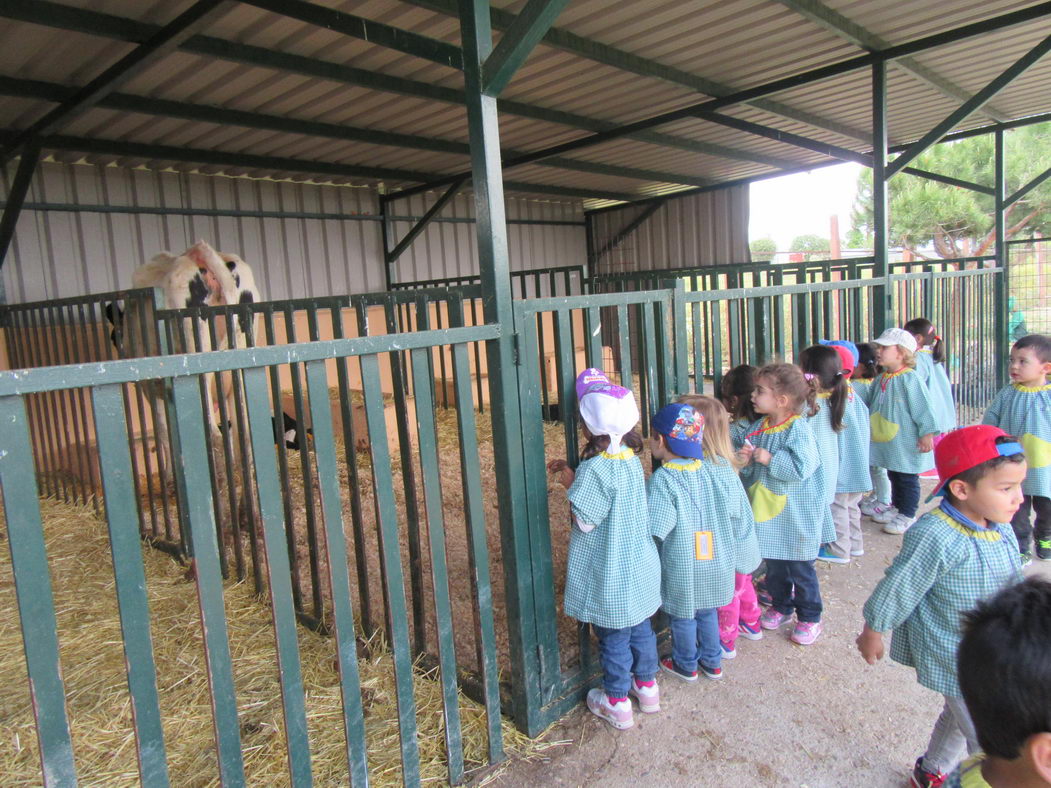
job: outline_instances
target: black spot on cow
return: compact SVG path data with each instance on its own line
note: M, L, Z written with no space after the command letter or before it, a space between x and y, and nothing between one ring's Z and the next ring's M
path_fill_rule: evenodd
M237 263L233 261L226 261L226 265L228 269L233 275L234 282L236 287L240 287L240 277L235 271Z
M190 280L188 287L189 294L185 303L185 307L192 307L205 306L210 293L210 291L202 275L199 273Z
M282 411L280 423L277 416L272 416L272 425L275 444L283 441L286 449L291 450L297 450L301 447L299 442L300 434L297 420ZM219 426L220 432L225 434L230 422ZM312 435L312 430L308 429L304 431L308 435Z
M115 302L109 302L104 305L104 314L108 321L112 326L110 333L110 338L113 345L119 352L122 348L123 338L124 312L120 305Z
M251 333L253 316L246 310L239 315L239 323L241 331L247 335ZM254 295L248 290L240 292L239 301L240 304L250 304L254 303Z

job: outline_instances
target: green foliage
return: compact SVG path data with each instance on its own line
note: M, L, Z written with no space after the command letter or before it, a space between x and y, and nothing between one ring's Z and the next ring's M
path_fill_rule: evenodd
M776 243L770 238L752 240L749 245L751 253L751 258L753 262L770 262L773 258L776 252Z
M940 258L988 254L995 242L994 201L992 196L902 173L889 181L890 242L916 252L920 248L933 246ZM934 146L915 159L911 166L990 187L994 185L994 135L984 135ZM1011 194L1044 172L1051 164L1051 122L1014 129L1005 135L1007 194ZM1008 208L1007 215L1008 238L1051 233L1051 182L1050 178ZM872 234L872 170L864 169L859 177L852 216L852 232L867 235Z
M828 259L830 250L830 243L829 239L813 234L797 235L791 242L789 252L803 252L805 261Z

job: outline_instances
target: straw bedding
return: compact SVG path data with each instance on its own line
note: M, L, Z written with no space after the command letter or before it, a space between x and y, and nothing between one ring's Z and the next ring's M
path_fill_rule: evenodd
M133 786L139 783L106 526L89 508L44 499L42 506L75 757L82 786ZM164 554L143 547L168 764L173 786L217 786L207 677L205 673L195 587L182 566ZM227 584L225 600L248 784L274 786L288 784L279 686L269 607L244 584ZM22 649L9 550L0 550L0 769L5 786L39 785L40 768ZM299 635L315 785L347 784L340 699L333 641L299 627ZM392 662L379 641L358 646L371 778L375 785L398 785L401 778ZM440 684L421 671L415 681L423 781L445 781ZM460 696L468 769L485 762L486 739L484 709ZM528 754L532 744L504 721L504 744L510 754Z

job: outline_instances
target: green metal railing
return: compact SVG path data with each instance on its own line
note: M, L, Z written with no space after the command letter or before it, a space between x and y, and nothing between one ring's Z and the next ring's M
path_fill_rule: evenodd
M459 674L473 669L456 651L445 544L447 524L441 496L463 495L472 595L467 615L476 621L476 685L487 712L488 760L502 758L499 688L488 557L473 409L459 408L456 423L461 483L456 491L445 489L438 469L452 460L440 454L429 381L433 350L449 348L459 403L470 403L469 345L497 337L496 325L401 334L25 370L0 375L0 478L45 782L49 785L73 785L77 779L62 674L26 399L49 392L81 391L92 400L101 453L101 472L112 552L141 782L149 787L168 784L157 682L150 640L148 590L139 544L137 492L132 483L127 411L122 386L162 378L171 385L172 432L178 436L187 532L200 606L203 643L213 706L217 773L225 786L246 784L224 605L221 562L222 533L215 518L207 431L200 390L202 376L227 373L240 377L252 457L251 472L261 524L258 536L267 569L266 584L273 616L291 785L309 785L311 768L296 631L295 594L286 535L291 526L280 493L285 484L274 449L269 374L281 364L300 365L306 378L305 402L310 411L328 590L323 617L337 648L347 746L347 767L354 785L367 785L366 728L358 679L356 634L365 632L371 584L361 585L355 610L350 554L342 513L357 490L340 487L337 432L333 426L327 364L353 362L360 366L376 535L387 639L392 649L401 739L402 776L406 784L419 784L416 712L412 686L414 655L427 645L426 632L410 615L400 534L402 525L379 371L384 357L396 366L397 354L408 353L417 384L412 453L421 470L437 658L442 688L449 781L455 783L463 779L464 759L458 697ZM349 468L357 465L352 436L343 435ZM360 529L354 528L354 548L361 550Z
M516 271L511 272L512 297L516 299L577 295L585 292L584 266L574 265ZM474 274L444 278L394 283L390 286L394 291L466 286L481 284L481 274Z

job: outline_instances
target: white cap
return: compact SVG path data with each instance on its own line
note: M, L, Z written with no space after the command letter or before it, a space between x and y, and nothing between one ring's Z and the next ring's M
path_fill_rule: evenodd
M917 351L917 343L915 337L903 328L887 328L874 342L880 345L887 346L899 345L914 353Z

